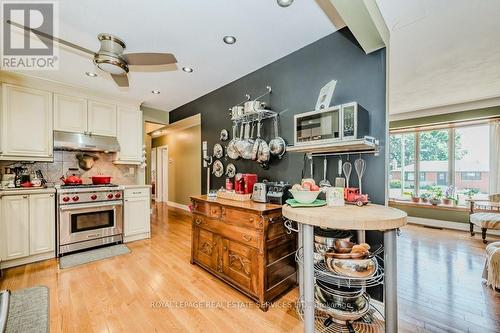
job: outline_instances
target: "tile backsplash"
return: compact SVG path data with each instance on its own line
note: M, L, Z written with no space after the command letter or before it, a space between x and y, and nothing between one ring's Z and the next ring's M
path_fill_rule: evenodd
M54 162L44 162L26 163L30 172L40 169L48 183L62 184L60 177L66 174L69 168L78 168L84 183L91 183L90 177L96 175L104 175L112 177L112 183L123 185L127 185L136 184L138 167L134 165L118 165L112 163L113 158L113 154L101 153L94 153L99 157L95 162L92 168L87 171L79 168L77 158L74 156L79 152L61 151L54 151ZM4 173L4 167L13 166L20 163L13 161L0 161L1 172ZM134 173L130 173L131 169L133 169Z

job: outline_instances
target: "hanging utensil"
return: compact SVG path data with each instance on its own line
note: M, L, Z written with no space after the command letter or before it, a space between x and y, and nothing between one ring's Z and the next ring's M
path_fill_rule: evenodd
M324 170L323 170L324 175L323 180L320 181L319 186L320 187L331 187L331 183L327 180L327 158L325 155L323 164Z
M360 156L359 158L355 160L354 164L355 168L359 181L359 191L361 195L362 193L362 178L366 168L366 162Z
M350 187L349 183L350 175L352 171L352 164L348 161L344 163L342 167L344 174L346 178L346 187L348 188Z
M274 117L274 126L275 138L274 138L269 142L269 146L271 154L277 156L281 159L284 154L285 154L286 150L286 144L285 140L281 137L279 136L278 119L277 117Z
M342 176L342 158L340 157L338 161L338 177L336 177L335 182L335 187L345 187L345 180Z
M234 160L238 159L240 157L238 152L235 146L236 142L240 139L237 136L237 125L233 125L232 129L233 131L232 138L228 144L226 151L228 157Z
M261 127L261 122L259 119L257 126L257 137L254 142L252 151L252 155L251 159L255 161L259 158L258 157L259 148L263 141L260 136L262 134L260 133Z

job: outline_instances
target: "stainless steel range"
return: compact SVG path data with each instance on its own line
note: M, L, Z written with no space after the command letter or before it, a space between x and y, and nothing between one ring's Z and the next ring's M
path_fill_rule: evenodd
M116 185L107 184L109 185L63 185L56 187L57 193L57 254L60 256L66 253L102 245L122 242L123 238L122 232L123 228L123 189Z

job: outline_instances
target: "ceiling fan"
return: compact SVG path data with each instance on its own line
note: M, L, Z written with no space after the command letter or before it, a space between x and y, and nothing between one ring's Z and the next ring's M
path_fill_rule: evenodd
M129 71L129 66L156 66L172 64L178 62L172 53L133 53L123 54L126 44L119 38L110 34L102 33L97 36L100 43L100 49L96 52L70 42L51 35L36 29L31 28L7 19L7 23L22 29L33 33L43 39L53 40L58 43L80 51L93 56L93 63L100 69L109 73L115 82L120 87L128 87L129 85L127 74Z

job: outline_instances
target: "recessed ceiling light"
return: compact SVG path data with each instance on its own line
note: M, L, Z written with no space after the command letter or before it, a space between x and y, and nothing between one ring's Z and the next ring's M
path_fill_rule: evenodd
M91 72L85 72L85 76L86 75L90 77L96 77L99 76L95 73Z
M160 94L160 91L158 90L152 90L151 92L154 94Z
M182 67L182 70L185 72L189 73L193 72L193 69L190 67Z
M290 6L293 2L295 0L277 0L278 5L282 7L286 7Z
M233 36L227 36L223 37L224 44L225 43L230 45L236 43L236 38Z

